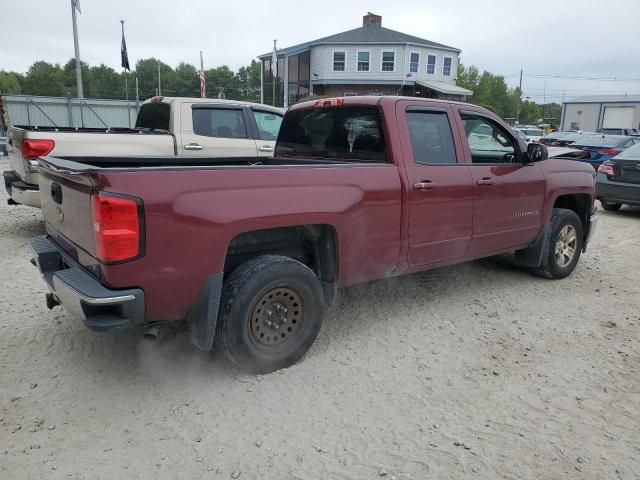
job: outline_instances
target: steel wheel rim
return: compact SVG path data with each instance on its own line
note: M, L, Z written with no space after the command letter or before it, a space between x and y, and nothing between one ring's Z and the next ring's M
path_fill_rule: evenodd
M565 225L561 230L558 236L555 247L555 254L556 262L560 268L566 268L573 260L576 254L578 242L577 232L574 226L570 225Z
M270 288L263 294L258 299L254 304L249 319L249 335L254 346L267 353L278 353L288 349L291 341L297 337L302 330L304 319L304 304L301 295L294 288L279 286Z

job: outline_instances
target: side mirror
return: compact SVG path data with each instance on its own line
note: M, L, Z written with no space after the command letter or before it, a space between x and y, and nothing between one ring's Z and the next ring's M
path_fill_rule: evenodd
M548 151L547 146L536 142L528 143L527 150L527 155L528 159L527 163L539 162L548 159Z

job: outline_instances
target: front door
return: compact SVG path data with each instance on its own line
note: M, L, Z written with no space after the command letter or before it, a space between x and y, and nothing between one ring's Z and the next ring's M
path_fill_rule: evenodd
M181 129L182 155L189 156L220 157L257 157L257 147L250 130L248 115L243 107L237 106L198 104L185 104L182 111Z
M452 112L447 105L428 107L406 107L406 103L400 102L397 113L400 131L409 131L408 135L401 134L408 184L408 209L409 215L408 236L409 240L408 261L411 268L454 260L466 255L471 239L473 218L473 184L468 165L460 162L463 156L460 143L456 144L451 125L450 116Z
M283 118L282 114L270 111L262 110L255 108L248 109L249 114L253 119L255 127L255 136L258 152L258 156L272 157L274 155L275 145Z
M540 230L542 225L542 213L546 188L546 181L539 165L535 163L523 164L519 143L508 131L494 120L479 113L462 111L460 117L466 136L471 173L474 185L474 208L473 237L469 251L471 255L483 254L525 245L531 242Z

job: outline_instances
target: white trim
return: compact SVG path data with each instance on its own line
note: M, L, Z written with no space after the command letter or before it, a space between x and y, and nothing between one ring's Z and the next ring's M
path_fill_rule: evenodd
M356 60L355 71L358 72L371 72L371 68L372 54L371 50L365 50L357 49L356 52ZM369 55L368 66L368 70L359 70L359 53L368 53Z
M453 71L453 57L449 56L443 56L442 76L445 77L452 77ZM445 67L445 59L447 59L447 58L451 60L450 69L449 75L445 75L444 71Z
M407 71L407 73L415 74L419 74L420 67L420 63L421 51L412 50L410 52L409 50L408 62L409 68ZM411 71L411 57L414 53L418 55L417 69L415 72Z
M331 71L340 73L341 72L343 73L347 71L347 50L345 49L332 49L331 60ZM335 53L343 53L344 55L344 70L336 70L334 69L335 59Z
M380 72L383 73L395 73L397 70L397 63L398 59L397 50L385 49L381 49L380 54ZM384 71L382 67L383 67L383 63L384 53L393 53L394 55L394 66L393 70L389 71Z
M425 70L426 75L431 75L435 76L437 72L437 58L438 58L437 54L435 54L427 53L427 59L426 63ZM434 57L435 61L433 65L434 66L433 73L429 73L428 69L429 69L429 56Z

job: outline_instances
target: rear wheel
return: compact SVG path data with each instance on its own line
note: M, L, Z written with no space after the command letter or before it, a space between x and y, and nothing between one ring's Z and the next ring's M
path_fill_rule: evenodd
M571 210L565 209L557 208L553 210L550 222L550 238L542 258L541 266L532 270L535 275L553 279L561 279L571 274L575 268L579 260L583 246L584 239L582 224L577 214Z
M267 373L290 366L300 359L311 346L319 332L325 307L321 285L314 272L305 265L288 257L272 255L265 255L250 260L238 267L226 281L223 288L219 321L216 332L217 344L227 357L242 369L257 373Z
M603 200L601 200L601 204L604 210L609 211L617 211L621 208L622 204L620 203L615 203L607 202Z

